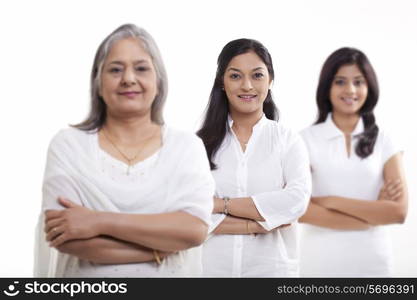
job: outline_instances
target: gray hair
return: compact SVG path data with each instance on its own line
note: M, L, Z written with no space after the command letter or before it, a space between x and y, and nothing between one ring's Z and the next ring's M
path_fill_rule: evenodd
M158 91L151 107L151 120L156 123L162 125L164 124L163 113L163 107L166 100L168 88L168 83L166 71L160 52L154 40L150 34L142 28L138 27L133 24L124 24L115 30L103 40L96 53L92 69L90 81L91 89L91 104L90 111L86 119L81 123L73 126L82 130L98 130L104 125L106 118L106 106L102 98L99 94L101 82L101 75L104 63L114 43L120 40L132 37L137 38L142 44L145 50L151 57L156 73L157 79Z

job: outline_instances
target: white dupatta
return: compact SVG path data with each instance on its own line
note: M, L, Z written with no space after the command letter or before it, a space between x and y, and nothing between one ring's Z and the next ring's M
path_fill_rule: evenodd
M100 211L146 213L158 213L182 210L198 217L209 225L213 202L214 185L204 147L201 140L193 134L175 130L164 126L163 133L163 145L160 151L158 160L154 167L153 174L147 188L153 191L152 195L160 195L157 200L150 197L140 197L144 191L143 187L125 189L119 184L112 184L108 179L103 177L100 171L95 148L99 145L93 145L92 133L87 132L72 128L61 130L53 139L49 147L43 185L43 204L36 229L34 277L63 277L69 258L75 258L49 247L45 239L44 226L44 210L49 209L62 209L57 202L57 196L63 196L72 200L77 199L83 205L91 209ZM126 211L120 208L119 200L131 202L134 208L136 202L140 202L139 208Z

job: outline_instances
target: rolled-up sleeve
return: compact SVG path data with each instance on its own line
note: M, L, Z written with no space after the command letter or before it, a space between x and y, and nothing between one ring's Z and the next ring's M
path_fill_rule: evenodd
M282 158L283 175L285 184L283 188L277 188L277 190L262 193L251 196L256 207L265 221L259 222L266 230L270 230L284 224L288 224L294 222L305 213L311 193L311 176L308 153L305 145L300 136L296 135L293 142L286 150Z

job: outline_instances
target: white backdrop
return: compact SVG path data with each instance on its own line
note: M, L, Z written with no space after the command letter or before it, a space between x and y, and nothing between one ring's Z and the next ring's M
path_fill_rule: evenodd
M61 128L81 121L88 111L89 75L95 51L104 37L121 24L129 22L142 26L154 36L160 48L168 70L170 89L164 116L168 124L194 131L206 105L215 74L217 56L224 45L232 39L244 37L259 39L270 51L274 61L276 76L273 91L281 113L281 121L298 131L311 124L316 114L315 90L320 69L326 57L333 51L342 46L354 46L366 52L376 70L380 81L381 95L376 111L377 121L381 127L387 128L405 149L404 159L409 186L410 202L408 219L405 224L391 226L394 244L396 276L417 277L417 210L414 201L417 195L417 139L415 119L417 76L417 2L410 0L352 0L348 1L316 0L281 1L277 0L237 1L161 1L157 0L111 1L91 1L26 1L0 2L0 86L0 152L0 229L2 239L0 246L0 277L32 276L34 229L41 203L41 186L47 147L52 136Z

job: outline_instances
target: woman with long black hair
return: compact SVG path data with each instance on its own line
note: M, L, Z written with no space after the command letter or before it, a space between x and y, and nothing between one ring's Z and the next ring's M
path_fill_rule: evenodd
M299 221L305 223L301 240L301 276L338 277L368 277L391 276L391 258L389 237L386 230L386 224L403 223L407 212L407 192L401 153L388 134L377 125L373 111L378 101L379 89L375 72L364 53L354 48L342 48L329 55L321 71L316 97L318 109L317 123L301 132L309 151L312 174L313 192L307 212Z
M239 39L230 42L224 47L219 56L216 76L202 126L197 134L204 142L216 185L216 190L210 235L203 247L203 275L211 277L269 277L298 276L298 268L295 225L297 219L305 212L310 194L311 182L307 152L300 136L282 126L278 121L278 112L272 98L270 87L274 78L274 71L271 57L267 49L257 41L249 39Z

